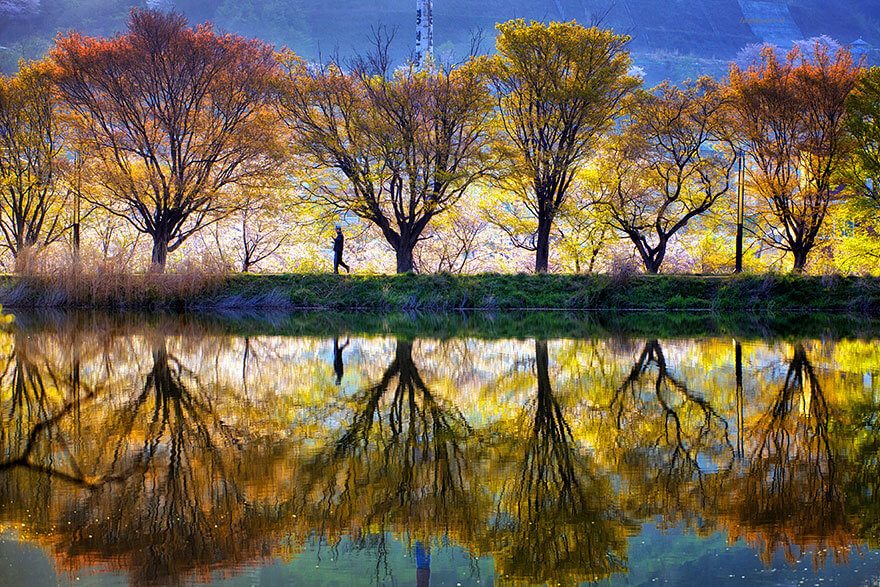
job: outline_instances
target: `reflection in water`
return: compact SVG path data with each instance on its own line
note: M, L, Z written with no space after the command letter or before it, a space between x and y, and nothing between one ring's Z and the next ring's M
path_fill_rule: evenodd
M704 537L723 530L731 541L742 537L768 566L779 551L792 563L809 555L817 572L831 561L846 565L852 546L877 548L880 527L877 405L871 340L784 342L711 338L638 340L612 336L587 340L503 340L246 336L160 321L99 327L9 328L0 334L0 523L51 552L57 568L75 574L96 565L124 572L133 583L148 585L212 579L214 571L230 572L280 559L296 561L304 551L327 550L330 560L354 549L369 568L358 571L357 580L388 581L394 544L403 544L412 557L403 582L426 585L438 576L437 555L452 545L469 554L463 572L476 581L484 558L492 559L497 582L570 584L630 573L644 554L631 546L646 522Z
M692 386L682 375L677 375L667 361L662 345L655 339L645 343L621 384L614 390L606 407L599 412L599 418L616 447L615 458L622 475L630 487L628 509L637 512L640 517L660 515L671 525L683 520L691 524L705 524L703 513L714 501L720 488L720 480L710 473L731 466L733 455L728 423L715 406Z
M585 452L579 447L551 384L547 341L535 341L534 361L537 383L533 400L524 405L520 424L506 440L505 458L512 462L514 474L505 476L491 528L490 539L497 570L507 577L537 582L591 580L625 570L627 526L624 515L616 504L609 478L597 471Z
M368 384L351 397L344 418L345 424L323 450L304 466L303 481L307 497L303 512L308 520L321 520L317 528L324 538L337 541L347 536L359 547L372 549L377 557L377 574L386 550L387 532L402 531L426 546L437 535L451 536L464 543L472 542L482 512L487 511L490 496L481 490L475 469L478 463L477 443L468 441L472 431L463 415L444 399L435 395L425 383L414 361L412 341L399 340L395 343L393 358L376 381Z
M763 560L770 562L774 548L782 548L790 561L801 557L792 549L803 546L805 537L818 539L835 553L849 542L851 533L843 505L838 473L829 432L832 421L828 401L803 344L795 344L783 382L775 393L771 393L763 411L756 416L750 428L750 450L741 477L734 482L734 491L730 492L733 503L731 509L742 531L760 533ZM822 556L828 550L820 550L817 555Z
M344 369L343 352L350 345L350 340L346 339L345 343L340 346L339 341L339 337L334 337L333 341L334 349L334 359L333 364L336 381L336 385L340 385L344 375Z

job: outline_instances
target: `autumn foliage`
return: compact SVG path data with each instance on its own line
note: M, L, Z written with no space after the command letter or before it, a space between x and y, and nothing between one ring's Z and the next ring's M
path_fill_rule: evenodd
M0 151L0 230L4 244L16 261L30 249L47 245L60 237L66 223L61 216L61 208L68 199L62 181L70 166L63 154L65 142L64 129L58 107L58 100L53 89L49 65L46 61L23 65L16 76L8 78L0 77Z
M128 33L109 39L93 39L74 33L59 39L49 55L56 66L56 85L74 116L74 125L86 156L95 162L89 178L94 188L90 198L94 204L128 220L135 228L153 238L152 263L162 271L169 251L174 251L195 231L236 209L236 191L258 186L274 164L273 137L269 104L276 65L271 48L260 42L216 33L208 24L190 29L181 15L135 10L130 17Z
M101 262L127 265L148 254L152 269L163 271L171 253L179 250L181 267L201 255L230 269L322 270L332 224L346 224L349 259L363 271L616 271L637 266L648 273L679 271L723 272L732 266L737 163L744 164L746 271L792 267L796 272L873 271L880 249L877 227L878 76L826 41L798 42L786 57L769 45L750 67L732 66L728 80L702 79L644 87L627 48L629 37L597 27L516 20L498 25L495 54L455 62L441 55L421 65L393 62L389 35L376 34L374 48L348 59L335 55L315 63L262 42L215 31L210 24L191 26L179 13L134 9L125 32L110 38L91 38L75 32L60 36L44 62L23 65L19 73L0 84L0 232L18 270L37 254L81 260L80 244ZM74 256L63 250L70 230Z
M411 65L391 72L382 44L377 52L354 63L350 73L338 61L316 67L289 53L284 58L285 73L279 105L294 148L309 166L328 172L320 177L321 185L310 190L312 197L338 211L349 212L374 225L396 254L397 272L414 271L413 251L431 221L445 212L492 170L495 158L487 149L492 108L482 72L472 63L460 66L438 64L429 69L418 69Z
M841 189L833 180L845 157L845 105L859 78L859 70L854 66L851 55L843 48L833 55L822 45L816 42L811 53L805 53L796 46L783 61L770 49L764 50L760 64L744 71L735 65L731 68L729 92L736 115L736 124L747 146L751 184L766 206L762 220L757 226L763 239L773 246L792 253L795 271L805 270L808 255L815 246L830 206Z

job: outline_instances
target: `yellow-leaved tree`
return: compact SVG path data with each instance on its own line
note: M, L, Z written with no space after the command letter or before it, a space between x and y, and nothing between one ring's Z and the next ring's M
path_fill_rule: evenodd
M548 271L551 237L557 216L566 199L579 167L593 152L600 137L609 129L620 112L623 100L640 82L629 74L631 59L626 47L629 37L596 27L586 28L574 22L547 24L514 20L498 25L497 54L486 60L491 86L496 99L505 141L503 147L511 162L501 184L512 198L507 210L520 210L527 220L506 227L514 243L535 251L535 272ZM513 234L525 225L529 228L527 238Z

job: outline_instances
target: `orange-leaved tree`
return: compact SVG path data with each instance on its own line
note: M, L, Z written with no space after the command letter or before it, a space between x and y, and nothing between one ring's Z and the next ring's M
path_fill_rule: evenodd
M127 32L109 39L87 37L74 33L59 38L50 55L56 66L56 83L78 126L79 139L91 164L91 191L85 196L96 205L123 218L153 239L152 267L164 272L167 256L195 232L236 209L237 193L261 184L269 176L278 153L274 148L270 103L276 67L272 49L262 42L217 33L208 25L189 27L183 15L136 9L131 12Z
M846 101L858 81L859 71L848 51L841 49L832 55L828 48L817 41L809 54L796 46L782 61L770 46L763 51L761 63L744 70L733 64L731 69L729 91L736 114L736 126L748 151L748 173L762 205L757 230L760 237L770 246L792 254L796 273L804 270L811 250L815 246L830 205L840 191L834 179L846 155L845 126Z

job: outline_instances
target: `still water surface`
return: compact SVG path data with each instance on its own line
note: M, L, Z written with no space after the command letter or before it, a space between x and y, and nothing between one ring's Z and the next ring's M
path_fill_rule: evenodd
M880 575L880 329L860 319L714 319L665 316L433 317L319 316L218 320L174 317L21 314L0 330L0 584L434 585L609 584L876 584Z

